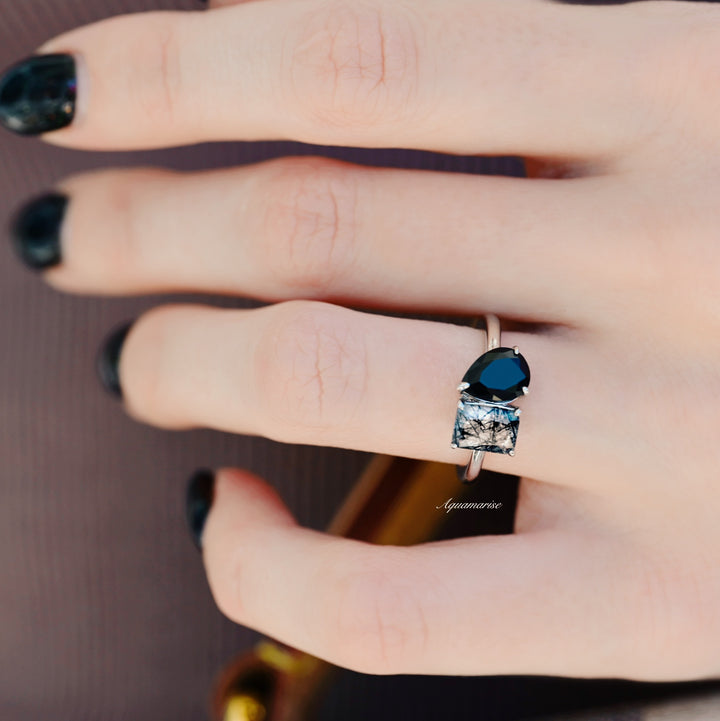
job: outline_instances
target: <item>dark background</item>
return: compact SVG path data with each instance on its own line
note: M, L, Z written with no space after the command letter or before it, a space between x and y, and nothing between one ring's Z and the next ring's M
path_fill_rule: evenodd
M0 246L0 489L0 715L4 721L158 719L202 721L213 679L227 662L254 642L256 635L225 620L213 605L200 561L184 526L184 488L187 477L197 466L243 465L271 480L303 524L323 529L369 457L357 452L289 445L209 431L167 432L136 424L98 386L93 367L96 350L109 328L168 298L105 299L61 296L19 265L6 243ZM477 678L373 677L343 672L329 693L322 716L328 719L512 719L639 696L652 697L687 689L688 684L664 685L515 677ZM279 155L322 154L362 163L476 173L522 173L518 160L457 157L401 150L369 151L272 142L219 144L141 153L94 153L64 150L2 132L0 136L0 222L6 224L15 207L69 173L101 166L151 164L187 170L250 163ZM152 9L198 9L194 0L0 0L0 68L13 63L62 31L112 15ZM513 479L494 478L495 497L512 501ZM210 302L249 307L251 301L206 298Z

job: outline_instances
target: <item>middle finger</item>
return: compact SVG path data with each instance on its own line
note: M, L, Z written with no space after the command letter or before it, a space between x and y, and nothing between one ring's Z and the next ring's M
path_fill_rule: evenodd
M139 293L177 290L237 294L268 300L308 298L346 302L371 307L473 314L489 308L504 315L542 322L579 323L592 315L590 285L603 296L617 270L611 260L621 254L630 265L636 244L631 211L603 215L601 222L587 223L600 207L620 207L624 199L608 177L556 181L516 179L363 167L319 158L279 159L250 167L197 174L178 174L154 170L106 171L71 178L60 187L72 199L60 232L62 262L45 275L48 281L62 290L87 293ZM47 201L31 202L18 223L20 237ZM508 275L520 279L509 288Z

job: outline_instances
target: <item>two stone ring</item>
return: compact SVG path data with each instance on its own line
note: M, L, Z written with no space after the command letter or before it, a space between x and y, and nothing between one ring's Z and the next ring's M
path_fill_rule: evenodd
M509 348L500 346L500 323L498 317L487 313L484 317L487 334L487 350L468 369L457 389L460 393L451 445L455 448L472 450L472 455L462 475L462 481L468 483L474 481L480 473L486 451L514 456L521 409L511 404L513 400L527 394L530 380L529 366L517 347Z

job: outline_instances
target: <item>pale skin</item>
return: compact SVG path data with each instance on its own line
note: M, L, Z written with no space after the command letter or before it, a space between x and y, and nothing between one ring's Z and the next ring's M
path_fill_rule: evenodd
M228 617L337 664L369 673L547 674L681 680L720 675L720 291L720 7L656 1L608 7L565 6L541 0L259 0L244 3L216 2L205 12L148 14L110 19L51 40L41 51L74 52L80 65L77 120L43 139L72 148L131 149L218 140L293 139L321 144L414 148L464 154L518 154L573 177L514 179L361 167L317 158L289 158L236 169L181 175L153 169L107 170L63 181L71 202L63 232L63 264L45 273L46 282L66 292L125 294L182 290L242 295L272 302L259 310L222 310L190 305L160 306L137 320L127 339L119 366L127 410L136 420L166 428L208 428L462 464L469 454L449 447L459 380L482 349L483 332L460 325L380 316L345 307L501 316L504 346L518 345L533 370L514 458L488 454L484 467L522 476L515 533L395 549L331 537L299 526L269 485L242 469L221 469L203 540L203 556L215 601Z

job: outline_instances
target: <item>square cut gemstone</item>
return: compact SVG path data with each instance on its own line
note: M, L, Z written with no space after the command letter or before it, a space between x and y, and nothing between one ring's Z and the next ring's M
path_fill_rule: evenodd
M460 448L507 454L514 450L519 426L519 418L515 413L516 409L512 406L505 406L482 401L463 393L458 405L453 435L453 443Z

